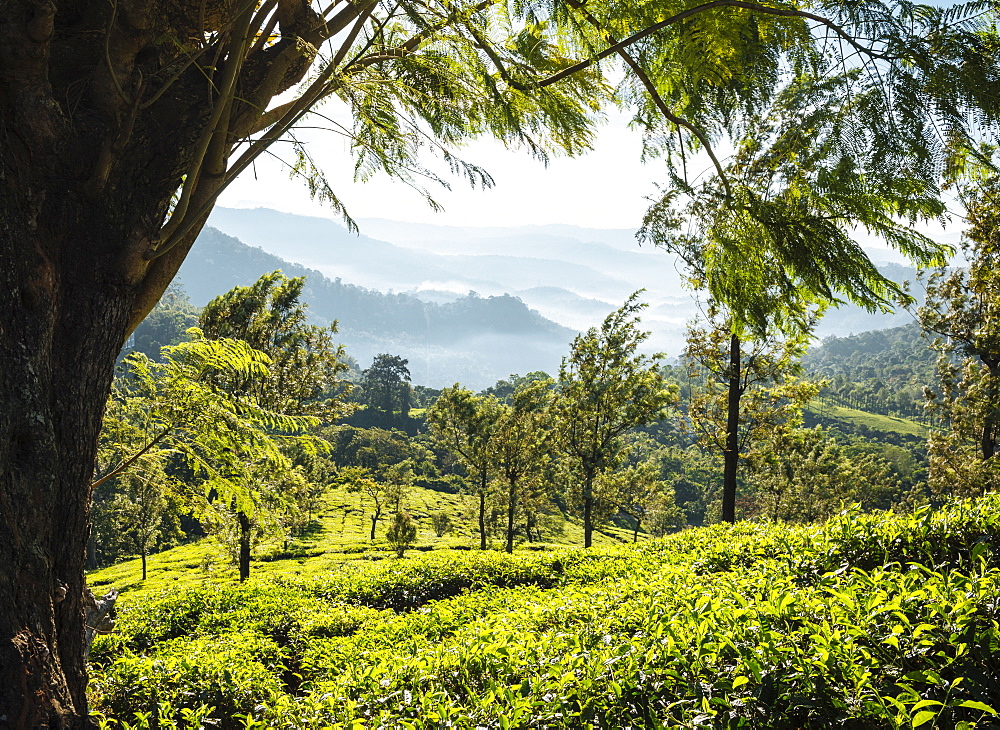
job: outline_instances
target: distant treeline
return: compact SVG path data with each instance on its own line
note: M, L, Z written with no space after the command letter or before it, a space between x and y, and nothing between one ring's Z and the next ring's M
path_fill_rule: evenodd
M843 337L827 337L820 346L811 348L802 361L808 377L830 381L820 395L842 405L875 413L919 420L925 420L923 388L933 381L937 353L930 349L930 341L922 335L918 323L912 323L904 326Z

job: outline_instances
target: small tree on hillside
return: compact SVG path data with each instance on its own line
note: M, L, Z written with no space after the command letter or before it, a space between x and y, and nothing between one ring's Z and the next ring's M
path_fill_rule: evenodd
M674 397L656 366L662 355L650 356L639 353L638 349L649 334L640 330L638 312L646 306L638 301L639 292L635 292L621 307L606 318L600 329L592 328L574 339L570 354L561 364L557 391L553 406L562 436L563 448L579 481L579 499L584 522L584 546L591 547L594 524L594 483L599 474L615 465L624 447L623 437L629 430L657 419Z
M487 548L488 515L487 504L491 496L490 481L494 474L493 450L503 409L500 401L491 396L478 396L457 384L443 390L437 401L427 410L426 417L435 439L454 454L470 473L475 482L474 492L478 498L478 518L481 550Z
M431 514L431 523L436 536L439 538L443 537L450 530L451 524L451 520L447 513L441 511Z
M394 519L387 531L386 536L387 541L397 552L397 556L403 558L406 549L410 547L415 543L417 535L417 527L409 513L400 511L395 513Z
M342 486L352 493L359 493L367 497L372 502L372 509L370 515L370 540L375 540L377 524L386 506L390 500L390 486L384 482L376 480L368 469L361 467L343 467L334 480L335 485Z
M153 549L179 537L181 533L178 512L178 500L173 482L164 469L164 451L152 451L143 455L132 468L121 474L115 481L115 494L108 508L110 521L115 533L114 540L141 556L142 581L147 579L147 557Z
M415 477L412 460L408 459L389 466L381 472L381 481L385 482L387 503L394 512L403 512L408 495L413 486Z
M637 541L639 532L643 525L650 526L654 521L660 530L678 529L683 523L683 515L675 503L672 487L661 479L660 464L656 458L648 457L639 462L606 472L599 477L599 491L607 495L606 499L620 512L634 519L633 542Z

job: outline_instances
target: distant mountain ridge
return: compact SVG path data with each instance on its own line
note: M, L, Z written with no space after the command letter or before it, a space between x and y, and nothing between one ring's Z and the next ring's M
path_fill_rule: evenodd
M354 235L335 220L277 212L271 209L215 209L209 223L251 245L329 276L381 291L406 292L426 302L443 303L454 301L473 290L485 296L510 294L552 321L576 331L597 325L635 290L646 289L642 299L650 305L643 315L643 325L652 332L646 348L676 356L682 351L687 323L698 316L701 308L690 290L685 289L677 261L670 254L649 245L640 246L632 229L587 229L569 225L519 226L496 228L403 223L381 219L361 219L361 235ZM905 312L869 313L853 305L829 310L817 329L817 337L840 336L904 325L913 319ZM881 264L880 270L895 281L915 280L915 269L897 264Z
M194 304L201 306L233 286L250 284L265 273L278 269L290 276L306 276L304 297L312 317L324 324L338 319L340 340L362 368L367 366L375 354L386 352L407 357L414 382L439 388L457 381L479 390L512 373L524 373L541 369L555 372L575 333L528 308L520 299L507 295L482 297L472 292L443 303L428 302L408 293L383 293L327 277L321 273L250 246L214 228L206 226L181 269L180 280Z

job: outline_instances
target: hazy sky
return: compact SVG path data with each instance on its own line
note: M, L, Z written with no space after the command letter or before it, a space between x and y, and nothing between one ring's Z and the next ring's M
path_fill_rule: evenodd
M666 179L661 163L640 164L641 135L628 129L624 119L618 116L602 127L591 152L576 158L553 158L547 167L524 151L508 150L493 140L479 140L468 144L461 157L485 168L494 178L496 185L488 190L472 189L465 179L453 178L451 192L432 183L427 187L446 211L436 214L416 191L383 175L363 184L352 181L352 165L344 139L333 132L315 131L300 134L353 216L450 225L494 226L563 223L599 228L637 228L649 203L645 198L657 192L653 182ZM219 204L228 207L269 207L288 212L331 217L330 209L310 200L304 184L289 179L287 169L271 157L257 166L256 177L249 170L224 193Z
M451 177L451 191L429 182L428 189L445 210L435 213L415 190L382 174L363 184L353 181L353 163L344 137L332 131L302 130L299 135L354 218L376 218L454 226L494 226L570 224L594 228L638 228L652 196L657 195L656 183L667 179L662 161L641 162L641 134L628 128L625 117L619 114L600 127L592 151L576 158L553 157L547 167L523 150L509 150L493 140L477 140L469 143L460 156L487 169L496 183L491 189L472 189L465 178ZM249 170L221 196L219 204L226 207L267 207L291 213L336 218L336 214L327 206L311 200L303 182L289 178L288 167L274 159L283 152L276 145L275 156L263 156L255 170ZM946 230L935 224L917 227L932 237L956 245L963 225L956 217ZM876 249L875 260L904 262L904 257L862 234L860 241ZM428 164L440 173L445 167L433 161Z

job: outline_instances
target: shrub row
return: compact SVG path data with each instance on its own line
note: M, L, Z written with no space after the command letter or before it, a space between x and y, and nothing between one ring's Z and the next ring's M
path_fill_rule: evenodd
M121 727L199 726L207 719L221 727L578 727L589 722L600 727L972 727L993 717L1000 684L1000 574L994 565L1000 534L1000 499L990 498L907 515L846 513L821 526L804 528L744 523L693 530L658 541L601 551L563 550L542 554L436 553L360 567L321 579L294 578L192 590L171 596L128 595L117 635L99 638L94 651L93 705Z

